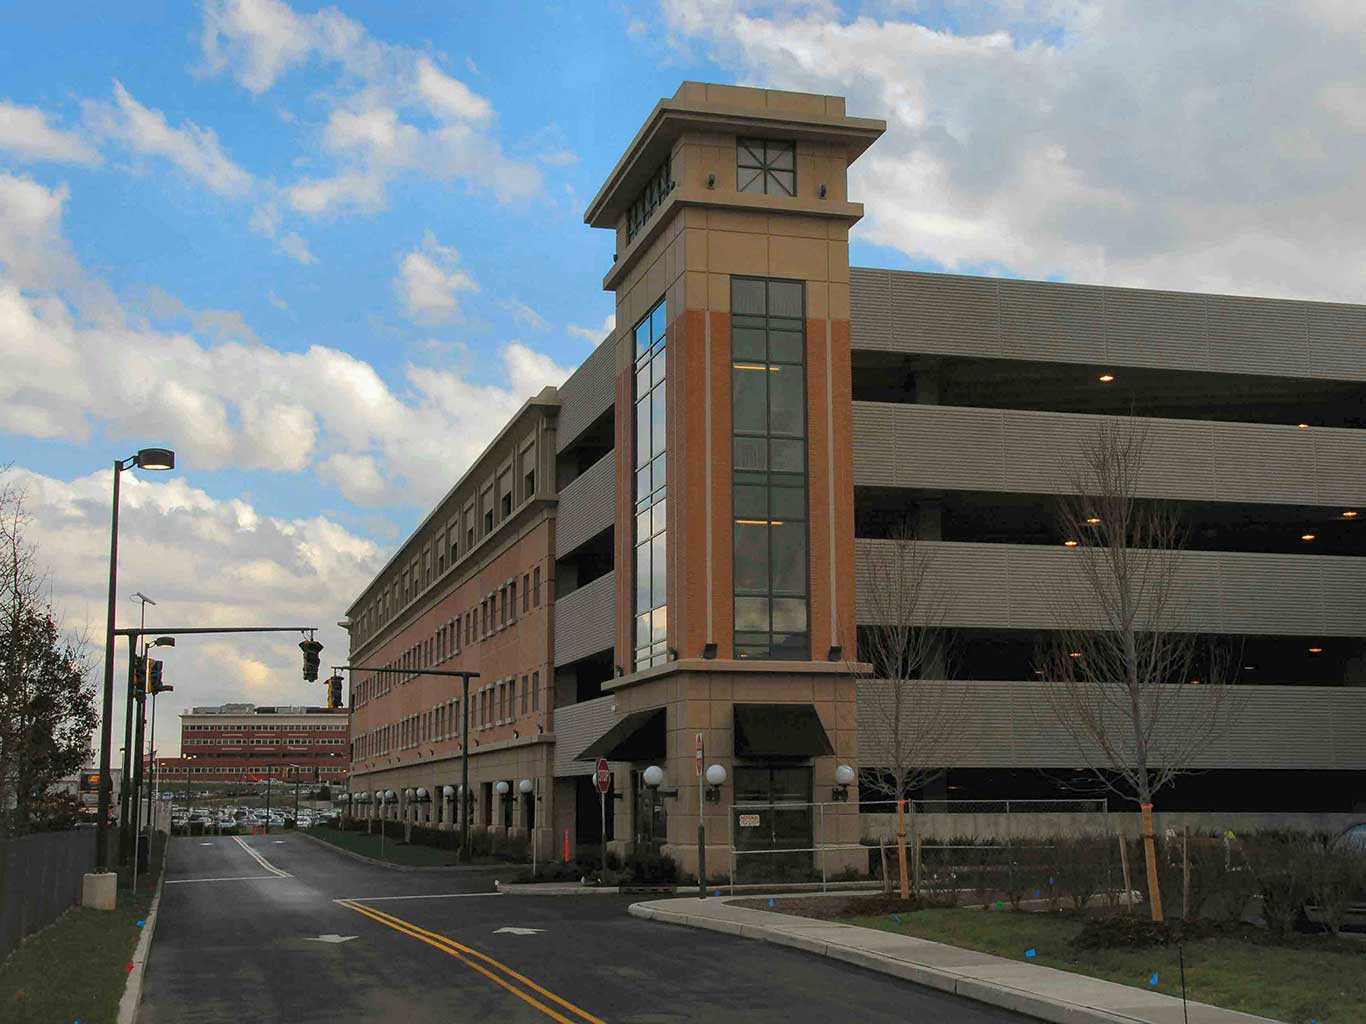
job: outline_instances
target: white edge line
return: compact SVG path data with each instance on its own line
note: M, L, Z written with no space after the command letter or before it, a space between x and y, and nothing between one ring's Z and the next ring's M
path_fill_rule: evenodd
M450 898L483 897L502 896L506 893L498 892L485 892L481 893L422 894L414 895L367 897L339 898L334 899L333 903L352 902L371 902L385 900L441 899Z
M272 865L265 857L246 844L240 836L233 836L234 841L244 850L261 866L273 874L280 877L289 877L289 873L281 870Z
M161 876L142 925L142 929L130 963L130 968L124 990L119 1002L116 1019L118 1024L135 1024L139 1012L146 962L150 954L150 947L164 885L166 867L163 859Z
M200 882L215 882L249 880L275 880L279 878L289 876L278 874L256 876L237 876L202 878L174 879L167 880L165 884L182 884Z

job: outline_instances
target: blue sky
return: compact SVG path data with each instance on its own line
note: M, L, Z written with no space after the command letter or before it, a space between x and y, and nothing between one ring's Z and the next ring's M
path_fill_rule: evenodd
M24 491L55 602L72 628L100 635L106 560L109 462L145 443L171 444L181 455L176 474L125 480L120 616L133 589L153 594L162 622L317 621L332 652L346 643L332 622L522 400L575 368L608 329L613 301L600 287L614 239L582 225L582 211L655 101L689 78L846 95L850 113L887 119L888 131L851 172L851 195L867 208L851 239L855 264L1359 302L1366 215L1358 169L1366 156L1366 92L1359 77L1366 7L1320 0L1245 16L1234 0L871 0L845 7L830 0L537 4L438 4L408 0L134 0L119 4L0 2L0 463ZM291 640L178 648L173 674L186 701L316 702L321 695L300 682Z

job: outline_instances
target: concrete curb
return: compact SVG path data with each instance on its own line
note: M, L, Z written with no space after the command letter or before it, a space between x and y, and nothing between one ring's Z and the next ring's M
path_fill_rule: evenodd
M505 871L509 865L503 864L450 865L440 866L400 865L368 857L346 849L309 834L305 831L292 830L290 834L302 837L338 854L356 861L400 872L437 873L469 873Z
M124 991L118 1007L117 1024L135 1024L139 1012L145 968L149 955L167 868L167 857L164 852L161 871L153 898L144 921L142 932L132 957L132 969L128 975Z
M510 895L537 896L572 896L618 894L622 891L620 887L611 886L603 887L586 886L576 883L504 883L496 880L495 887L498 892Z
M662 901L632 903L627 913L638 918L702 929L773 943L826 957L990 1005L1018 1012L1055 1024L1152 1024L1156 1020L1181 1019L1181 1000L1042 966L1030 969L1048 971L1094 985L1114 986L1117 1007L1110 1009L1072 1001L885 954L855 945L832 942L802 933L801 928L834 923L792 916L792 929L744 920L745 914L769 914L734 907L734 919L688 913L660 905ZM1191 1001L1190 1016L1204 1024L1279 1024L1269 1019ZM1162 1008L1149 1015L1132 1003L1158 1001ZM1003 965L1018 966L1016 961L992 957ZM853 932L871 932L875 930L844 925ZM944 944L928 943L945 950L959 949ZM723 897L717 902L724 904L729 898Z

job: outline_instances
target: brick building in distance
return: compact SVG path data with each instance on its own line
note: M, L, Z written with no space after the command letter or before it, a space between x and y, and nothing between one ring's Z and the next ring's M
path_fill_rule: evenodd
M348 715L345 709L297 706L258 706L248 703L233 703L216 706L197 706L181 713L181 757L157 759L163 786L188 779L192 782L237 782L267 779L344 784L348 774Z

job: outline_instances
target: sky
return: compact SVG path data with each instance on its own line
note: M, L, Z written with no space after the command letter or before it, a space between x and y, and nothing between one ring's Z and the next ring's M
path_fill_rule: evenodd
M376 571L526 397L565 378L612 328L612 298L601 289L614 238L582 224L583 210L654 103L689 78L847 95L849 113L886 119L889 131L854 167L849 194L867 207L850 240L856 265L1360 302L1366 215L1365 5L1353 0L1307 0L1291 5L1145 0L981 0L760 3L733 0L651 3L436 3L413 0L168 0L0 2L0 465L23 490L54 606L102 665L112 461L149 444L175 448L176 471L122 475L119 624L136 620L135 590L153 597L149 625L319 625L325 667L343 660L347 640L336 622ZM295 637L187 639L165 658L176 707L227 702L322 704L323 686L302 681ZM177 753L178 737L163 725L161 752Z

